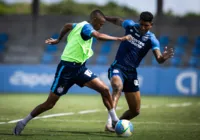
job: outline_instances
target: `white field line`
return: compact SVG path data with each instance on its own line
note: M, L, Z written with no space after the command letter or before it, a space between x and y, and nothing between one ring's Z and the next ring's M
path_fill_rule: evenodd
M74 113L72 112L68 112L70 113L62 113L54 114L46 115L38 117L33 118L35 119L48 118L61 116L65 116L74 115ZM6 123L15 123L23 119L16 119L18 120L13 120ZM0 122L0 124L1 124L1 123Z
M61 116L65 116L74 115L76 113L70 112L68 113L62 113L54 114L46 115L39 117L33 118L36 119L45 118L49 118Z
M86 110L80 111L77 113L72 112L66 113L61 113L55 114L45 115L33 118L36 119L42 119L55 117L66 116L74 115L79 114L85 114L94 113L102 111L103 110L95 109L93 110ZM186 103L176 104L178 103L170 104L165 105L168 107L184 107L192 105L192 103L190 102L184 102ZM156 108L162 106L160 105L142 105L141 108ZM13 120L6 122L0 122L0 124L15 123L23 119L16 119L18 120ZM118 110L124 109L121 107L117 107L117 111Z
M141 105L141 108L150 108L150 105Z
M178 107L184 107L192 105L192 103L190 102L186 102L185 103L177 104L179 103L168 104L165 106L169 107L173 107L171 108Z
M68 112L70 113L63 113L53 114L41 116L40 117L36 117L33 119L39 119L50 118L54 117L67 116L73 115L76 113L72 112ZM87 114L95 112L95 110L87 110L83 111L80 111L79 114ZM23 119L16 119L18 120L13 120L5 123L15 123ZM1 125L1 121L0 123Z
M93 113L100 112L100 110L98 109L94 110L87 110L78 112L78 114L84 114Z
M23 119L16 119L18 120L13 120L6 123L15 123L22 120Z

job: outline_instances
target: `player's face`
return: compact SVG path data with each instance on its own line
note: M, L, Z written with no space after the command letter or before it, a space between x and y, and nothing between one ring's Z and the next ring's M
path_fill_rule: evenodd
M141 34L146 34L152 27L152 23L151 22L147 22L142 20L140 20L140 30Z
M101 28L104 24L105 22L105 18L101 17L96 17L92 20L92 24L95 30L97 30L97 31L101 29Z

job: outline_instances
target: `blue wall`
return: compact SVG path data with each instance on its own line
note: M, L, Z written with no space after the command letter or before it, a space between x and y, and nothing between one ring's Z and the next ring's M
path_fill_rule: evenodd
M172 68L150 67L143 67L138 69L138 73L139 77L141 93L143 95L181 95L200 96L200 70L194 69L184 69ZM53 80L55 71L56 69L56 65L0 65L0 92L15 92L19 93L23 92L28 93L48 93ZM108 66L88 66L88 68L98 75L106 84L110 86L109 81L107 77L107 72ZM95 92L87 88L80 88L76 85L71 88L69 92L78 93L93 93Z

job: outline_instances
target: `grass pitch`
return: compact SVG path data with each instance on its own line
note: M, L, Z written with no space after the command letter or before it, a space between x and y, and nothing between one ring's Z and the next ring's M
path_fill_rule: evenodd
M102 102L100 95L92 95L70 94L61 97L56 106L51 110L40 115L40 118L30 121L24 130L21 136L16 136L12 135L12 130L15 125L15 121L24 117L37 105L46 100L48 94L0 94L0 140L73 140L114 140L118 139L137 140L200 140L200 97L169 97L147 96L142 96L142 101L141 114L137 117L130 121L134 124L134 133L131 137L125 138L119 137L114 133L104 132L104 128L107 117L107 112ZM127 109L127 105L124 96L122 96L118 105L119 109L117 111L118 117Z

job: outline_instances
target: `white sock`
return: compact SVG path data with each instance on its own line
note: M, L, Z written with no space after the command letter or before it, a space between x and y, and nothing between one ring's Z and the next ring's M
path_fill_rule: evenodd
M118 121L119 119L116 114L114 107L113 109L109 110L109 114L113 121Z
M107 125L112 125L112 119L109 113L108 116Z
M32 115L30 114L22 120L22 123L25 125L34 117L30 116Z

